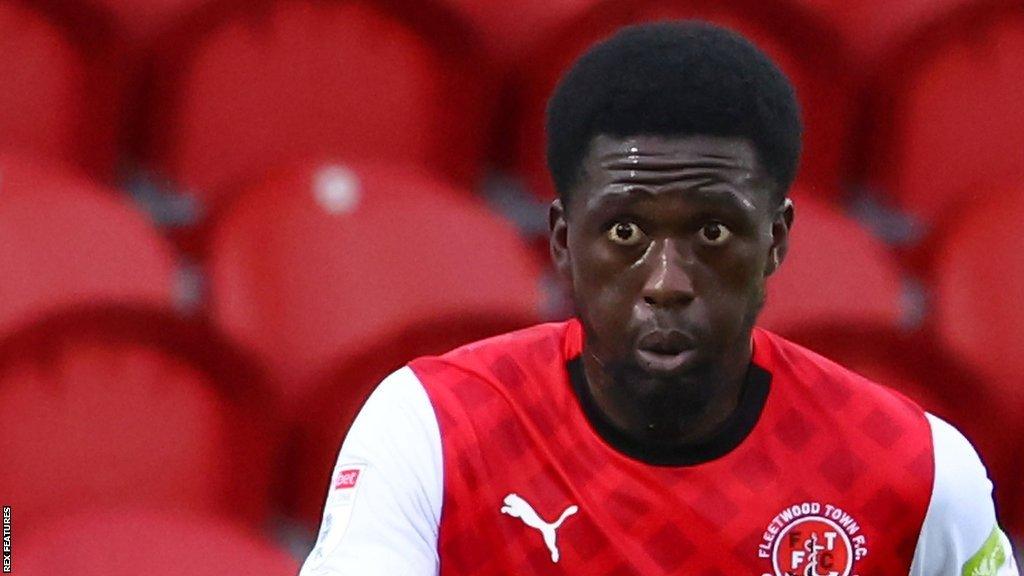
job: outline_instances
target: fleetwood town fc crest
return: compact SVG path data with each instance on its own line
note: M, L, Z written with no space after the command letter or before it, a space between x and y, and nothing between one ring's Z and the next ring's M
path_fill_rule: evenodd
M817 502L806 502L788 507L778 514L768 525L758 548L758 556L771 562L772 572L765 572L763 576L857 576L856 563L868 554L866 537L855 519L838 506Z

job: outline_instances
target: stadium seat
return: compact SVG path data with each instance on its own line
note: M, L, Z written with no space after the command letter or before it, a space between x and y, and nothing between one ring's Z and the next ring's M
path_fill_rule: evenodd
M480 33L481 39L491 54L494 61L505 67L522 61L537 44L553 31L594 4L597 0L516 0L512 11L509 2L500 0L441 0L464 15Z
M4 88L0 93L0 150L20 152L73 166L87 171L94 177L108 181L114 178L121 83L118 72L118 31L110 15L84 2L55 2L43 0L2 0L0 4L0 78L4 78Z
M284 473L281 508L289 519L297 520L308 536L315 536L320 520L329 480L341 443L357 413L370 393L383 378L413 359L421 356L442 354L465 344L520 327L522 323L483 315L460 315L425 320L416 326L398 330L392 335L371 341L354 341L338 353L332 366L308 386L309 391L298 412L302 417L295 422L284 464L280 469Z
M53 516L61 517L87 505L140 504L224 513L250 523L263 522L267 513L271 458L278 444L278 419L264 374L220 334L199 322L181 320L158 308L104 306L67 309L0 339L0 419L8 424L0 441L0 492L25 531Z
M554 192L546 168L544 153L544 116L546 104L558 80L576 58L594 43L610 35L623 25L669 19L701 18L731 27L748 36L774 58L794 83L802 105L805 125L805 148L801 178L822 186L822 193L839 192L837 184L844 174L845 143L849 140L853 92L847 88L848 76L844 71L848 65L835 35L809 12L790 0L725 2L712 3L692 1L646 0L631 2L601 0L551 33L526 59L523 72L514 81L513 114L508 114L504 133L510 134L509 168L522 176L532 191L542 198L554 198Z
M162 510L112 508L89 511L60 518L18 538L13 559L14 573L26 576L74 575L79 576L177 576L184 573L193 576L295 576L299 567L298 562L268 540L223 518L182 510Z
M987 0L902 0L898 3L885 0L800 0L807 8L823 15L843 38L859 74L869 75L877 64L920 29L958 10L969 9Z
M152 40L158 34L201 6L216 0L93 0L98 4L104 7L115 16L120 25L136 47L145 50L147 42Z
M767 280L767 303L758 324L786 335L791 330L806 325L853 322L896 326L903 321L903 285L900 270L883 243L870 235L867 230L832 206L814 198L815 193L802 190L798 186L792 195L795 199L795 221L791 232L789 250L780 269Z
M1000 182L1024 180L1024 106L1024 74L1024 6L1015 0L985 2L955 11L890 52L893 58L879 73L870 91L872 96L868 138L865 142L865 180L902 210L929 224L940 222L958 208L986 198Z
M203 6L158 40L148 75L148 98L138 153L146 166L192 192L213 211L224 196L275 166L317 155L337 156L353 162L385 158L422 165L466 187L475 184L482 162L492 99L472 27L431 0L380 1L366 0L327 2L316 0L219 0Z
M1024 214L1024 187L1017 185L995 187L987 201L965 210L936 232L934 244L928 251L934 262L932 274L934 308L929 327L943 344L959 357L977 367L985 377L986 387L1007 413L1007 424L996 431L1006 440L1017 442L1007 459L1020 470L1020 450L1024 445L1024 397L1021 393L1021 375L1024 371L1024 313L1019 306L1024 299L1024 241L1016 231ZM1024 536L1024 502L1020 496L1023 486L1017 473L1006 494L1012 491L1014 500L1006 497L1007 521L1018 534Z
M242 195L216 222L210 239L208 264L212 318L229 333L267 358L286 387L284 395L292 400L302 395L301 386L342 352L359 342L371 341L432 318L477 315L519 326L537 318L540 312L539 267L511 227L490 213L480 201L435 179L422 170L393 163L353 165L307 162L271 175Z
M932 255L934 259L934 304L933 327L940 340L956 353L980 368L1004 396L1005 402L1014 404L1019 417L1024 417L1024 397L1020 392L1021 375L1024 371L1024 311L1020 308L1024 297L1024 239L1016 230L1024 216L1024 186L1018 184L994 188L988 201L963 212L945 228L939 231Z
M0 287L0 333L55 308L97 301L130 301L169 306L174 302L175 263L173 253L145 218L115 192L72 174L66 174L49 164L30 161L3 153L0 160L0 266L5 272Z

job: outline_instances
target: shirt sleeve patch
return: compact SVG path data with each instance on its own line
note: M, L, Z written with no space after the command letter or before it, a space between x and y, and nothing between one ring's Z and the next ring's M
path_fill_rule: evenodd
M315 546L307 562L311 568L315 568L323 563L329 555L341 542L349 524L359 487L366 482L363 478L367 465L359 462L359 464L346 464L339 467L332 478L320 532Z
M1000 569L1007 563L1007 552L1003 544L1005 538L998 526L994 526L992 532L979 549L964 565L961 572L962 576L998 576Z

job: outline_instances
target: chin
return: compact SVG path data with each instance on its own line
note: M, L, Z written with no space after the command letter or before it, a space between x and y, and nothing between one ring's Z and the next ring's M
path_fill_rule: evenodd
M682 416L696 415L703 412L714 396L716 378L711 377L707 370L700 366L694 366L687 369L670 373L646 370L636 362L618 362L607 365L612 380L624 399L642 404L651 414L664 414L666 418L677 419Z

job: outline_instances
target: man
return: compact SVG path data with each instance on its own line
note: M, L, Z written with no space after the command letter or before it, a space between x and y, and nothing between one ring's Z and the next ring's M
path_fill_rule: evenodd
M572 289L579 318L535 327L469 345L440 357L418 359L386 378L366 403L344 442L328 495L320 537L301 574L416 576L738 574L771 575L1017 575L1008 542L996 522L987 474L972 447L957 431L900 396L753 325L765 298L765 280L782 264L795 212L787 193L798 163L801 126L792 86L770 60L744 39L720 28L692 22L630 27L587 52L562 81L548 109L548 161L559 195L550 208L551 250L555 265Z

